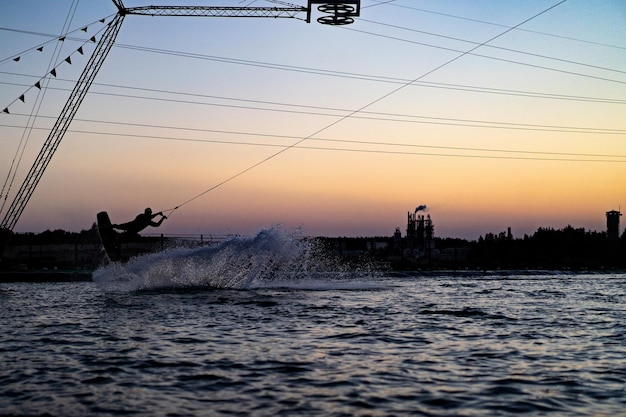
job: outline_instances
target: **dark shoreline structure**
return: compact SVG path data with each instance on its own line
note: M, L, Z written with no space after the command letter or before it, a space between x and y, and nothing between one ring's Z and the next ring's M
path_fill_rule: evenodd
M375 269L390 271L421 271L425 273L446 270L477 272L504 270L531 271L542 270L611 272L626 270L626 232L616 238L610 238L606 232L597 232L569 226L562 229L540 228L532 235L526 235L520 239L513 238L511 232L489 233L475 241L451 238L439 238L429 235L427 240L417 243L414 236L401 237L398 229L393 237L315 237L326 250L357 266L366 264ZM0 263L0 282L60 282L91 281L91 272L107 262L96 228L76 233L58 230L39 233L11 234ZM126 249L128 256L159 250L171 246L194 246L216 244L216 240L147 236L129 245Z
M539 228L534 234L515 239L510 228L505 232L487 234L474 241L455 238L436 238L430 215L418 214L427 210L426 205L421 205L407 215L406 233L404 237L398 227L392 237L306 237L315 241L327 252L358 268L366 267L375 271L454 271L479 272L504 270L515 271L594 271L601 272L626 270L626 231L619 236L621 212L613 210L606 213L607 232L589 231L569 225L563 229ZM17 234L4 229L0 230L0 282L92 281L91 272L109 261L95 222L90 229L76 233L59 230L34 233ZM227 236L205 240L202 235L181 237L159 235L161 236L140 236L123 242L120 248L120 258L124 261L143 253L160 251L168 247L192 247L212 245L223 241Z
M3 230L0 239L0 282L67 282L92 281L92 271L102 263L101 245L95 230L78 233L71 233L59 230L53 232L48 230L39 234L30 233L20 234Z
M372 238L321 238L327 246L344 258L355 260L367 260L386 265L392 270L504 270L588 270L601 271L626 269L626 232L617 240L608 240L605 232L595 232L569 226L563 229L540 228L533 234L516 240L509 233L503 232L497 234L489 233L475 241L452 238L433 238L429 245L429 251L421 251L416 255L415 250L410 248L408 240L382 237Z
M533 234L519 239L514 238L510 227L506 232L488 233L475 241L453 238L435 238L434 224L429 214L419 214L427 210L426 205L420 205L412 212L407 212L407 224L405 237L397 227L392 238L381 237L373 238L321 238L331 250L346 259L365 259L393 270L464 270L468 271L505 270L568 270L579 271L583 270L605 271L626 269L626 231L619 237L621 212L613 210L606 213L607 232L588 231L583 228L575 228L570 225L562 229L540 228Z
M92 281L92 272L110 261L102 244L96 224L90 229L78 233L61 230L47 231L38 234L32 233L14 233L3 230L4 234L0 249L0 282L61 282ZM162 250L169 247L190 247L211 245L222 241L230 236L208 236L208 240L203 236L166 236L162 235L152 236L139 236L135 239L129 239L122 244L123 256L121 261L126 261L134 256Z

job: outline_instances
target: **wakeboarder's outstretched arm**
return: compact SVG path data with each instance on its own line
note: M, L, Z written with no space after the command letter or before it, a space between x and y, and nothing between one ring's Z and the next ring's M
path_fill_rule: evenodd
M161 212L152 215L150 223L150 226L155 227L157 227L164 223L162 222L168 218ZM161 215L161 219L157 222L151 221L157 216Z

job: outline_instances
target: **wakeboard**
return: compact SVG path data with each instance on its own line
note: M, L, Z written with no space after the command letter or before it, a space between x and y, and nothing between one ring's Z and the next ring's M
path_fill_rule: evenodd
M105 211L97 213L97 222L99 234L104 248L110 260L114 262L121 260L121 235L113 229L108 213Z

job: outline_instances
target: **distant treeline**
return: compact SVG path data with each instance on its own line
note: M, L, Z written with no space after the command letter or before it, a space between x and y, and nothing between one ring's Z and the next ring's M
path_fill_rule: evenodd
M531 235L526 235L522 238L514 238L505 232L497 233L488 233L475 241L456 238L434 238L430 250L421 252L419 259L414 256L415 252L407 251L409 244L405 237L399 242L394 237L318 238L326 248L345 257L371 260L389 263L395 269L430 268L513 269L592 269L613 268L626 269L626 230L618 240L608 240L606 232L588 231L584 229L568 226L562 229L540 228ZM74 245L99 244L100 240L95 226L77 233L62 230L46 231L37 234L31 233L20 233L12 234L7 243L11 245Z
M90 230L83 230L80 232L71 232L59 229L53 231L49 230L39 233L17 233L11 234L8 240L8 244L13 245L24 245L35 244L39 245L60 244L75 244L98 243L100 240L95 224Z
M605 232L597 232L569 226L562 229L540 228L532 235L526 235L522 238L514 238L506 232L496 233L488 233L474 242L457 238L434 238L430 250L419 250L419 257L415 257L415 252L406 238L399 242L387 237L367 238L325 238L329 247L335 250L341 246L340 255L352 258L366 254L375 261L389 262L393 269L438 268L505 269L581 269L626 268L626 231L619 240L610 241ZM388 242L384 248L374 242Z
M513 239L503 232L497 235L488 234L476 241L469 243L469 250L466 262L470 266L489 268L545 268L550 269L571 268L575 269L586 268L626 268L626 232L617 240L608 240L606 232L587 231L583 228L575 228L570 225L562 229L540 228L531 236L526 235L520 239Z

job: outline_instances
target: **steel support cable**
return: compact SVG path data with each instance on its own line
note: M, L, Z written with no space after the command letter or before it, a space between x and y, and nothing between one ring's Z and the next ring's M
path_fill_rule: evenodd
M116 44L115 47L133 49L148 52L203 59L260 66L272 68L277 67L287 69L302 70L303 72L312 71L321 71L329 75L334 73L343 74L349 74L334 71L288 66L284 65L242 60L176 51L132 45ZM508 48L493 46L488 46L492 48L555 61L618 73L626 74L626 71L617 69L543 55ZM414 43L423 46L456 52L463 52L456 49L394 37L367 31L351 29L358 32L408 43ZM530 65L537 68L555 71L559 71L579 76L597 78L583 73L562 70L531 64L526 64L522 62L484 55L472 54L479 57L523 65ZM379 22L372 21L365 19L358 19L367 22L396 28L430 35L467 43L477 44L477 42L447 36ZM59 36L37 32L27 32L33 34L58 38ZM369 76L361 74L350 74L362 77L387 78L379 76ZM608 81L623 82L618 80L606 79ZM0 30L11 30L11 29L0 27ZM75 40L83 40L78 38L71 38Z
M626 84L626 81L618 80L610 78L595 76L579 72L564 70L556 68L533 64L502 58L486 55L471 53L472 56L514 64L561 73L582 77L616 83L622 84ZM221 61L218 58L204 55L168 50L130 45L125 45L121 44L116 46L118 47L162 54L208 60ZM377 34L370 32L344 27L344 29L366 34L403 42L415 44L432 48L444 50L457 53L462 53L463 51L458 49L443 47L426 43L418 42L390 36ZM238 63L238 61L247 62L243 60L229 59L233 63ZM257 63L252 65L263 67L267 65Z
M352 115L354 119L401 123L411 123L459 127L468 127L488 129L522 130L538 132L548 132L605 135L626 135L626 129L586 127L506 122L502 122L487 120L479 120L444 117L425 116L406 114L375 112L362 111L360 115ZM134 95L130 96L122 94L94 92L90 94L137 99L140 99L207 106L236 109L307 115L308 116L335 117L341 116L338 112L348 114L354 110L312 107L313 109L331 111L336 113L323 113L319 111L311 111L280 109L217 103L211 103L183 100L177 100L164 98L144 97ZM165 129L187 130L178 126L162 126L151 124L138 124L118 122L122 124ZM90 120L82 119L86 122L115 124L116 122L92 119ZM268 103L274 105L288 106L288 104ZM19 113L14 113L13 116L23 116ZM306 108L306 106L294 106L298 108ZM51 118L51 116L39 116L43 118Z
M115 44L115 48L124 48L153 53L170 55L243 65L297 72L356 79L370 81L395 83L401 84L409 80L398 78L367 74L335 71L316 68L292 66L272 63L198 54L145 47L135 45ZM624 100L617 100L589 97L573 96L554 94L490 88L430 82L419 82L413 84L417 86L489 93L530 97L559 99L579 101L604 102L613 102L623 104ZM591 65L574 61L569 61L573 64L594 67L611 71L626 73L625 71ZM556 71L562 71L554 68L535 66L541 69ZM571 74L586 77L586 73L566 72ZM43 33L34 33L43 36L56 36ZM426 44L431 47L440 48L439 46ZM375 36L379 35L369 32L364 32ZM546 56L545 58L559 60L558 58L551 58ZM608 81L619 82L615 80L607 79ZM79 38L73 38L77 40L84 40ZM6 74L13 74L6 72L0 72ZM412 42L407 40L401 40L407 42ZM497 57L490 57L497 60Z
M555 68L508 59L480 54L470 53L467 55L488 59L519 65L556 72L577 76L604 81L621 84L626 84L626 81L603 77ZM404 42L432 48L444 50L461 54L462 50L434 45L422 42L414 41L387 35L380 34L351 28L343 28L346 30L392 40Z
M603 128L572 126L524 123L440 117L409 114L361 111L361 115L352 117L360 119L399 122L448 125L453 126L495 128L519 130L544 131L574 133L601 134L626 134L626 129ZM188 93L171 92L162 90L146 89L131 87L117 87L127 89L178 95L186 95L194 97L208 98L227 101L241 102L300 109L309 109L309 111L239 105L207 102L160 97L144 96L133 94L128 94L90 91L90 94L135 99L149 100L176 103L248 110L265 111L332 117L338 116L335 112L349 114L354 109L346 109L275 102ZM64 91L69 89L49 87L49 89ZM13 113L14 116L22 116L18 113ZM334 113L325 113L320 111L330 112Z
M374 149L340 148L334 148L318 146L295 146L296 149L372 153L387 154L433 156L510 159L519 160L589 162L626 163L626 155L612 154L597 154L566 152L553 152L509 149L477 148L415 144L373 141L323 138L308 138L309 141L334 143L341 144L376 146L384 147L437 149L452 151L501 153L506 154L537 155L552 156L552 158L546 157L531 157L475 155L412 152L404 151L393 151ZM247 142L222 139L200 139L184 137L162 136L119 133L74 129L68 129L68 133L73 133L131 138L200 143L223 144L241 146L274 147L284 148L283 144L271 143ZM302 139L289 135L266 134L232 131L201 129L191 129L200 130L206 133L217 133L227 135L231 135L288 139ZM19 126L1 125L1 127L14 128L20 128ZM556 156L562 156L571 158L553 158ZM48 130L45 128L35 128L33 129Z
M485 47L506 52L510 52L542 59L552 60L564 63L582 66L590 68L619 73L626 74L626 71L613 68L564 59L520 50L498 46L490 45L486 45ZM358 19L361 21L382 26L398 29L445 39L460 42L477 45L479 43L464 39L415 29L391 24L364 19ZM385 36L371 32L367 32L377 36Z
M61 49L57 42L48 67L44 76L31 76L39 80L37 85L24 85L27 89L22 95L22 97L30 90L36 87L38 88L35 104L24 129L22 136L8 172L0 196L2 203L0 206L0 214L4 211L5 206L20 165L30 136L30 132L33 128L36 119L40 116L39 113L46 92L50 89L56 89L48 86L51 80L50 71L67 61L58 61L58 57ZM68 34L66 28L72 20L68 15L61 35L58 36L50 35L55 37L55 40L66 38ZM77 39L83 42L80 48L91 41L95 42L95 36L105 29L98 31L89 40L81 39ZM74 2L74 11L71 15L75 13L77 2ZM4 108L8 108L12 103L10 103ZM14 75L24 75L22 74L16 74L8 73ZM20 98L16 98L13 103L18 100ZM99 20L104 22L105 18ZM74 31L82 30L79 28ZM31 49L39 48L37 46ZM56 61L58 63L52 64Z
M266 68L331 76L359 79L371 81L390 82L400 84L404 84L410 80L382 76L326 70L317 68L310 68L271 63L230 58L191 53L138 46L134 45L116 44L116 47L131 49L153 53L162 54L228 63L261 67ZM583 77L597 78L583 73L571 72L548 67L532 65L537 68L566 73ZM429 85L438 85L445 86L448 84L442 83L420 82L411 83L417 86L424 84ZM476 88L482 90L495 90L505 92L510 90L498 89L492 89L480 87L470 87L468 88ZM529 94L540 95L544 93L528 93L522 91L518 92L523 95ZM607 79L605 80L620 83L626 83L619 80ZM484 56L491 59L498 60L501 58ZM550 97L554 96L558 97L561 95L545 94ZM435 45L426 45L435 48L441 48ZM516 61L506 61L504 62L515 63L519 63ZM520 63L520 65L531 65L531 64ZM458 52L458 50L451 50Z
M5 72L0 72L0 73L5 74L23 77L37 78L40 81L45 81L45 86L44 91L48 89L48 85L51 80L51 70L55 70L65 63L68 63L67 58L60 61L58 59L58 53L53 61L56 60L56 64L49 66L44 76L33 76L29 75ZM99 35L101 32L105 31L107 27L106 26L93 34L90 39L74 38L76 40L82 42L81 46L76 49L81 55L85 53L81 49L90 42L95 42L95 37ZM14 100L3 107L7 109L12 105L19 100L23 101L22 98L28 91L37 87L31 84L29 85L22 85L28 88L23 93L21 97L15 98ZM20 85L15 83L6 83L2 82L1 84L12 85ZM75 85L75 80L63 80L66 81L70 81ZM54 79L60 80L55 74ZM72 91L67 89L66 89L66 91Z
M49 79L45 79L42 87L38 90L33 107L23 131L4 183L0 195L2 202L0 206L0 215L4 210L5 206L12 188L27 145L29 141L32 130L42 105L47 89L49 83ZM67 15L62 28L61 33L65 33L70 25L77 8L79 0L74 0ZM54 66L62 49L58 42L51 56L46 73L47 74ZM1 229L4 222L0 225Z
M479 48L532 20L566 2L568 0L562 0L557 3L549 7L516 25L504 31L467 51L463 52L451 59L426 72L407 83L402 85L395 89L370 102L349 114L344 116L307 136L263 159L243 170L238 172L197 195L170 209L164 210L169 212L170 216L176 210L185 205L203 196L209 192L239 177L291 149L296 147L305 141L351 117L361 111L375 104L396 93L412 84L467 55Z
M411 85L415 87L431 88L489 94L546 99L623 105L626 104L626 100L587 96L579 96L538 92L534 91L513 90L458 84L421 81ZM377 82L383 82L395 84L402 84L410 80L354 73L330 71L319 69L310 68L301 71L321 75ZM180 91L157 89L116 84L98 83L94 82L93 86L98 86L178 95L224 99L229 100L241 100L246 101L246 99L241 99ZM0 71L0 74L4 74L32 78L42 78L37 76ZM300 70L288 69L277 64L268 64L267 68L272 68L268 65L276 65L275 69L299 72ZM18 83L0 82L0 84L28 87L32 85ZM74 83L76 81L57 77L55 81ZM70 89L63 89L59 87L54 87L59 90L70 91ZM246 65L253 65L234 62L230 63Z
M626 84L626 81L612 79L610 78L595 76L579 72L565 70L508 59L488 55L469 53L473 56L499 61L551 71L564 73L577 76L584 77L618 83ZM169 50L131 45L118 44L117 47L139 50L156 53L200 59L219 60L219 58L205 55ZM421 42L409 40L397 37L351 28L344 28L344 29L373 36L380 37L401 42L414 44L456 53L463 53L462 50ZM602 67L597 67L589 64L573 61L569 62L573 64L622 73L626 72L621 70ZM560 61L565 61L561 59L544 56L542 58ZM512 51L524 54L533 55L522 51L512 50ZM231 59L233 61L249 62L250 61ZM470 42L475 44L477 42Z
M455 19L467 21L504 28L510 28L510 26L492 22L445 13L433 11L395 3L395 4L389 4L394 7L405 8L403 9L413 10L424 13L437 15ZM515 30L530 33L572 41L581 43L585 43L609 48L626 50L626 47L614 45L571 37L533 30L521 28L515 28ZM378 3L370 6L365 6L361 8L378 6L379 5L386 5L394 2L390 1L370 0L373 1L378 1Z
M352 115L351 117L358 119L382 121L450 125L455 126L493 128L520 130L596 134L626 134L626 129L620 129L585 127L507 122L426 116L379 112L359 111L360 115ZM308 111L292 110L226 104L220 103L211 103L168 98L146 97L116 93L95 92L91 94L100 95L177 103L249 110L264 111L330 117L337 117L337 114ZM311 108L317 110L331 111L350 114L355 111L351 109L346 109L315 107L258 101L242 99L223 99L228 100L259 103L277 106L282 106L302 108Z
M426 116L418 115L364 111L360 111L358 115L351 115L356 119L395 122L429 124L465 127L490 128L517 130L540 131L571 133L621 135L626 134L626 129L601 128L538 124L507 122ZM314 106L294 105L282 103L257 101L253 100L220 98L224 100L250 102L278 106L314 109L309 111L282 109L218 103L212 103L168 98L150 97L118 93L92 92L90 94L134 99L196 105L248 110L274 112L326 117L333 117L342 116L335 113L350 114L354 109L327 108Z
M124 19L124 15L118 14L111 22L97 45L54 126L44 144L5 216L0 224L0 228L13 229L32 195L39 181L62 139L87 92L89 87L103 63L113 44Z
M67 32L61 35L55 35L39 32L0 27L0 31L8 31L18 33L27 34L52 38L49 40L6 58L0 60L0 65L4 64L8 61L14 60L18 57L22 57L27 54L40 48L42 48L51 43L63 39L84 42L86 39L68 36L71 34L76 32L83 31L87 28L99 22L102 23L107 19L115 15L112 14L82 26L69 32Z
M601 128L540 124L521 123L439 117L408 114L362 111L363 115L371 115L377 117L359 116L352 116L357 118L386 121L407 122L439 124L469 127L489 127L518 130L523 129L537 131L549 131L573 133L612 134L626 134L626 129ZM346 109L315 106L228 97L218 96L153 89L106 84L97 84L102 86L158 93L196 97L238 102L261 104L272 106L291 107L299 109L311 109L316 111L302 111L226 104L147 96L143 96L135 94L128 94L91 91L89 94L121 97L135 99L139 99L221 107L252 110L293 113L324 116L337 116L337 114L321 113L316 110L335 112L350 113L353 109ZM54 89L62 91L70 90L58 87L48 87ZM13 113L12 116L24 116L18 113ZM618 101L611 104L626 104ZM160 127L152 125L143 125L150 127ZM395 119L391 117L399 117L405 119ZM107 122L103 121L93 120L93 122ZM166 127L175 129L178 127Z

